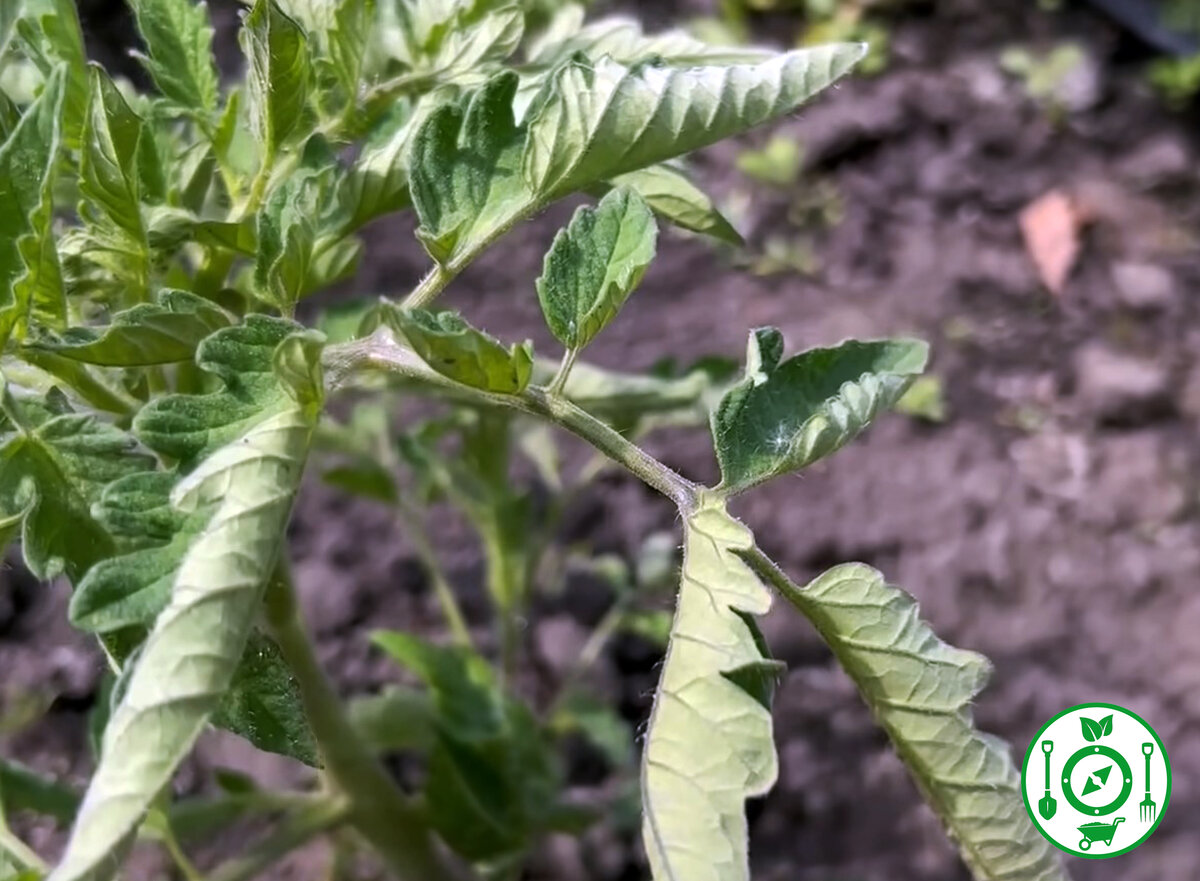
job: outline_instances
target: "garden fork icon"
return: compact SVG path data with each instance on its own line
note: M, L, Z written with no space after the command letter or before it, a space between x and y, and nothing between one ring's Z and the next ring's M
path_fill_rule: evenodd
M1140 805L1140 821L1144 823L1153 822L1156 812L1156 805L1151 796L1151 757L1154 751L1154 743L1142 743L1142 751L1145 757L1145 796Z

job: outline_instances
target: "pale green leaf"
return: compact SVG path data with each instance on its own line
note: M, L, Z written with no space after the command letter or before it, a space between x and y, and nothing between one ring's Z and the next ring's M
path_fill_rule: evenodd
M309 50L306 36L299 24L282 12L274 0L256 0L245 20L241 35L243 51L248 61L247 83L250 101L250 121L256 136L268 156L274 156L293 134L303 130L311 81Z
M405 0L386 10L390 15L385 19L385 49L406 67L412 75L445 82L476 73L480 68L508 57L517 48L523 35L524 17L518 3L513 0L465 0Z
M148 51L141 59L161 92L169 99L182 107L207 116L216 111L218 98L218 78L212 51L213 30L204 3L193 0L131 0L130 4Z
M23 515L22 540L25 561L35 576L46 580L63 573L76 584L91 565L115 552L113 538L93 517L92 506L107 483L152 466L152 458L139 451L132 437L90 415L73 413L59 394L43 401L18 398L7 385L1 389L3 413L11 427L0 445L0 519Z
M65 324L66 306L53 228L53 194L60 153L59 117L62 111L64 76L60 71L49 79L41 96L26 111L18 124L0 148L0 203L7 207L0 214L0 350L14 329L22 336L29 318L49 327L58 329Z
M370 40L370 24L375 20L375 0L339 0L333 10L331 23L326 37L328 57L335 75L342 88L351 99L357 98L361 83L364 60Z
M671 642L654 702L642 760L643 837L654 881L749 881L748 836L744 800L766 793L778 775L770 710L745 685L747 674L772 675L777 668L764 653L751 617L767 613L772 594L738 555L754 546L750 531L726 513L721 502L709 496L685 519L683 567Z
M55 339L38 340L34 345L56 352L63 357L91 364L116 367L136 367L192 360L199 342L215 331L230 324L230 316L210 301L183 291L167 289L160 292L156 304L141 304L114 315L110 325L99 328L72 328Z
M385 319L394 330L406 339L415 352L434 370L458 382L486 391L504 394L518 394L526 388L532 375L532 347L530 343L514 344L507 349L497 340L467 324L460 316L452 312L433 313L422 309L401 309L388 305L384 309Z
M302 173L291 177L274 189L258 216L257 231L258 251L255 264L254 278L258 297L287 314L304 293L314 254L315 232L314 216L316 183L311 175Z
M170 779L233 682L250 635L266 583L278 556L318 413L316 388L303 391L308 403L297 402L293 386L262 372L262 357L296 329L295 324L251 315L243 326L221 330L202 345L197 361L223 380L227 388L206 397L175 396L158 400L149 418L144 409L135 425L144 441L163 456L186 450L185 476L172 488L171 504L183 514L211 511L206 527L190 544L176 575L170 599L136 658L124 693L106 729L100 763L88 789L64 857L50 877L55 881L111 876L115 868L113 857L129 843L149 805ZM225 414L222 404L240 397L242 406L238 414ZM244 377L242 372L257 367L256 374Z
M657 229L653 215L644 200L634 190L619 188L606 195L595 208L584 206L576 212L568 227L559 232L545 258L543 272L536 285L543 313L552 332L559 341L570 350L582 350L614 317L640 281L656 253Z
M637 191L658 216L683 229L706 235L736 246L744 244L743 238L723 215L709 196L695 184L683 170L673 164L660 164L617 176L610 181L611 185L628 187Z
M861 44L838 44L784 53L759 63L681 68L647 66L628 67L607 58L591 62L572 60L553 74L550 94L530 120L528 142L522 161L528 187L544 197L556 197L582 187L679 156L786 115L849 71L865 52Z
M763 576L778 584L785 597L812 621L859 690L961 852L974 877L980 881L1068 881L1057 852L1036 830L1027 815L1020 789L1020 779L1006 742L975 729L970 706L990 675L991 666L983 656L944 644L921 618L914 598L887 584L879 572L862 564L847 564L828 571L800 590L769 565L761 566Z
M415 111L402 102L397 102L370 133L358 158L339 185L337 195L340 229L345 232L352 232L376 218L408 207L411 203L408 178L408 154L419 126L432 108L432 104L426 101L421 103Z
M740 46L719 46L706 43L681 30L673 30L651 35L644 34L640 22L624 16L607 16L571 31L564 19L561 25L566 33L560 38L550 37L540 39L531 49L529 61L533 65L551 67L568 60L578 53L597 60L606 56L621 64L633 65L645 62L683 67L726 64L756 63L767 60L775 54L771 50Z
M781 362L784 341L777 330L768 327L750 333L745 380L726 393L712 417L712 430L723 479L722 488L734 493L776 476L803 468L839 449L866 428L881 411L894 405L925 367L929 346L917 340L850 341L833 348L811 350Z

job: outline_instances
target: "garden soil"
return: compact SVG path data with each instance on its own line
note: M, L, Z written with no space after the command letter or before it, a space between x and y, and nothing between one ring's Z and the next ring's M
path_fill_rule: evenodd
M777 324L793 350L855 337L910 334L930 340L948 411L940 423L893 415L829 461L749 495L736 506L768 551L800 582L845 559L869 562L919 599L923 613L943 639L988 655L996 671L974 708L979 725L1010 740L1017 763L1044 720L1075 703L1103 701L1127 706L1155 725L1170 754L1175 783L1161 827L1143 848L1114 860L1070 860L1077 881L1191 881L1200 869L1200 405L1200 163L1193 114L1171 114L1144 86L1135 46L1093 14L1041 14L1032 4L955 0L902 15L892 31L894 61L882 75L848 81L776 130L804 145L805 166L795 194L753 184L731 170L741 146L722 146L700 157L700 173L713 190L742 205L752 247L781 234L807 242L817 261L809 274L749 275L703 241L667 234L641 289L588 354L602 366L646 369L669 353L682 363L710 353L739 358L749 326ZM775 791L750 807L754 877L760 881L955 881L968 877L933 816L819 638L791 609L779 607L764 622L771 648L790 665L774 710L782 773ZM370 693L396 674L366 646L372 627L435 630L436 609L402 536L385 514L312 486L303 496L291 533L298 578L324 660L344 693ZM46 715L3 747L48 771L81 778L89 763L84 725L100 669L98 656L64 624L65 585L37 586L15 565L0 576L0 663L5 694L57 694ZM531 337L549 352L532 284L563 210L515 232L453 286L445 300L500 337ZM606 476L570 516L562 538L631 557L646 534L678 527L671 507L628 480ZM531 878L603 881L644 877L635 834L606 827L591 832L582 846L555 839L539 857ZM554 675L608 599L585 583L538 605L530 620L530 682ZM1046 47L1075 40L1085 51L1065 108L1040 107L998 61L1010 43ZM1062 196L1080 251L1060 292L1048 293L1021 231L1021 212L1047 192ZM364 270L339 296L404 292L427 266L404 221L371 228ZM602 659L595 676L636 726L644 720L659 660L647 644L623 638ZM177 781L181 791L196 787L211 766L238 763L271 781L295 779L287 762L252 758L230 738L212 737ZM454 525L438 538L474 621L485 621L478 556L465 531ZM710 481L716 472L704 433L679 431L652 440L653 450L690 477ZM833 223L793 227L788 204L814 201ZM309 853L286 862L278 877L317 878L321 864ZM698 9L648 3L639 11L657 25ZM229 20L229 3L210 4ZM58 837L33 829L52 848Z

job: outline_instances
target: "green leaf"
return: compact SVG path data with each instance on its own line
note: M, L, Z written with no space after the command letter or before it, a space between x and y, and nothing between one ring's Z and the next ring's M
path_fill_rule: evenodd
M8 815L21 811L28 811L49 816L64 825L69 824L74 817L79 804L80 798L73 790L57 782L43 777L18 762L0 759L0 804Z
M273 191L258 216L257 233L258 251L255 267L255 282L260 299L287 313L304 293L314 254L315 232L313 215L315 182L313 177L302 173L287 180Z
M22 336L29 318L49 327L59 328L65 325L66 305L53 228L53 197L61 144L59 119L64 98L64 75L59 71L48 80L40 97L25 112L17 126L0 148L0 202L7 207L0 215L0 350L14 329Z
M375 752L414 751L423 755L431 751L435 742L435 715L429 693L405 687L391 687L379 694L355 698L348 703L347 711L352 724Z
M1100 723L1101 736L1107 736L1112 734L1113 726L1113 715L1109 714L1101 719L1099 725Z
M141 304L114 315L110 325L102 328L72 328L56 339L39 340L33 345L53 351L67 358L91 364L116 367L133 367L173 363L192 359L200 342L215 331L230 324L230 316L209 301L184 291L165 289L159 293L156 304Z
M550 744L532 714L519 702L504 698L485 659L462 647L439 647L401 633L378 633L373 640L390 655L421 678L430 691L435 711L436 736L429 763L425 793L431 825L456 852L476 862L496 860L522 852L540 833L549 828L556 813L561 781Z
M113 538L93 517L91 509L106 484L121 477L150 467L153 459L138 451L132 437L90 415L73 413L61 396L52 396L44 401L18 399L9 386L0 387L3 413L13 428L0 445L0 518L22 517L22 539L25 562L36 576L44 581L63 573L76 584L90 566L115 552Z
M513 344L508 350L497 340L467 324L458 314L451 312L434 313L423 309L401 309L386 304L384 314L389 325L406 339L416 353L434 370L453 380L484 391L506 394L519 394L526 388L532 375L533 357L531 343Z
M331 26L327 35L327 50L329 62L336 78L343 90L351 100L356 99L361 83L364 60L370 40L369 25L375 20L375 0L340 0L333 10Z
M859 690L961 852L974 877L983 881L1067 881L1056 850L1035 830L1024 807L1019 778L1006 743L974 728L970 706L992 670L985 657L944 644L921 618L913 597L886 583L878 571L861 564L847 564L831 570L800 590L777 573L760 573L778 583L790 602L813 622Z
M581 54L596 60L607 57L622 64L633 65L646 62L679 67L694 67L708 65L754 63L768 60L775 54L769 50L740 46L717 46L698 40L682 30L672 30L652 35L645 34L638 20L622 16L608 16L586 25L561 39L539 40L530 53L529 64L541 67L553 67Z
M683 229L702 234L736 246L744 244L743 238L718 209L712 199L691 181L683 170L671 164L661 164L616 176L610 183L615 186L629 187L637 191L658 216Z
M309 53L306 36L299 24L282 12L274 0L256 0L245 20L241 35L243 51L248 61L247 83L250 102L250 119L255 135L269 157L274 157L294 133L303 130L311 79Z
M421 122L429 110L410 111L402 102L397 102L370 133L356 162L339 185L337 198L342 231L350 233L376 218L408 207L411 203L408 179L408 152Z
M158 88L167 98L184 108L196 111L206 117L216 111L218 98L218 78L212 51L213 30L204 4L188 0L131 0L130 4L149 54L139 56Z
M178 460L184 475L171 491L171 506L185 515L208 510L208 522L183 554L169 601L136 658L126 688L105 732L101 761L93 777L62 861L51 877L57 881L109 876L116 869L113 857L128 845L150 803L168 782L235 679L270 574L275 565L319 411L320 390L309 385L318 368L297 370L293 363L286 378L272 373L277 347L288 347L290 364L298 351L312 355L319 344L307 337L289 345L299 327L286 321L253 315L242 325L219 331L201 345L196 361L223 381L225 388L207 396L169 396L146 406L135 421L135 429L144 442L161 455Z
M401 38L388 47L397 59L410 69L412 76L440 82L449 82L470 77L511 55L520 43L524 29L524 16L517 2L506 0L495 2L449 2L445 0L408 0L395 6L395 30Z
M576 212L568 227L558 233L545 259L543 273L536 283L543 313L553 334L569 350L577 351L587 345L612 319L641 280L655 254L657 231L653 215L643 199L633 190L620 188L612 191L594 208L583 206Z
M1092 742L1096 741L1104 734L1100 723L1085 717L1080 717L1082 732L1083 736L1087 741Z
M865 429L878 414L895 403L925 367L928 345L912 340L866 342L850 341L833 348L811 350L781 362L784 341L777 330L768 327L750 333L745 380L726 393L713 415L712 429L723 479L723 489L736 493L774 476L798 470L838 450Z
M760 702L761 694L746 689L748 677L760 684L765 670L775 671L748 616L764 615L769 608L772 595L737 554L754 546L750 531L727 514L722 503L710 495L685 520L683 568L670 649L661 674L642 759L643 837L655 881L680 881L703 878L724 881L748 881L748 836L744 800L763 794L775 783L777 768L770 711Z
M518 171L525 140L524 130L518 127L512 110L519 79L515 73L507 72L496 76L464 102L443 104L433 111L418 130L413 144L409 176L413 201L420 220L418 236L433 258L448 266L474 251L532 202Z
M89 94L87 58L75 3L70 0L23 0L23 17L17 23L16 28L29 53L37 60L45 73L60 63L66 70L62 119L62 136L67 149L74 151L81 147Z
M789 52L759 63L679 69L648 66L628 67L606 58L595 62L575 60L561 66L553 76L549 94L529 123L529 137L522 161L528 188L549 200L585 186L661 162L714 143L793 112L799 105L843 76L865 53L861 44L839 44Z

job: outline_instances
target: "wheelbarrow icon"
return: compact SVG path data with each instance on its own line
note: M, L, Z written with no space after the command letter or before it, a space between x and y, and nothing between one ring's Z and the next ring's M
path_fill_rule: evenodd
M1118 817L1111 823L1096 822L1080 825L1077 830L1084 836L1077 846L1084 851L1089 850L1093 842L1103 842L1106 846L1111 846L1118 825L1124 821L1125 817Z

